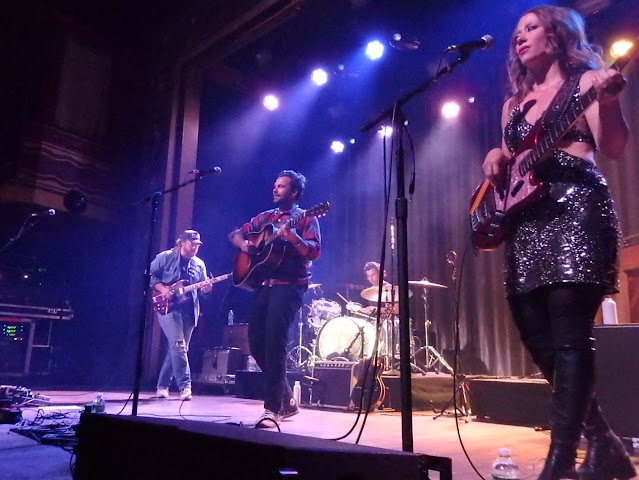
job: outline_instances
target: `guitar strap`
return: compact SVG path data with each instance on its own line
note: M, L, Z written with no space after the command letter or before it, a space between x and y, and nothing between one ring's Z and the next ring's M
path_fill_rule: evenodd
M573 75L566 80L554 96L548 108L545 110L540 119L542 131L548 131L552 126L563 115L573 99L575 94L578 90L579 82L583 72Z

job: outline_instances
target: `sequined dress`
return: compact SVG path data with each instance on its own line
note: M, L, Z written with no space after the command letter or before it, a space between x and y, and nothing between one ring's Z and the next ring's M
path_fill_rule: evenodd
M609 190L604 177L592 162L557 149L553 156L535 169L536 176L550 185L548 196L508 220L505 248L505 283L507 295L526 293L544 285L568 282L604 285L606 293L617 293L617 278L620 235L618 221ZM518 105L511 113L504 131L504 138L511 152L515 151L532 127L524 118ZM590 134L574 130L568 133L577 141L594 141Z

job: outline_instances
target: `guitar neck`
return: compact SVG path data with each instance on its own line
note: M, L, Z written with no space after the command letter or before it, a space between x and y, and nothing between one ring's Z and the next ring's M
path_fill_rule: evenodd
M232 274L231 273L215 277L193 284L187 286L183 288L183 292L186 293L199 289L208 284L212 285L213 284L226 279L230 278Z
M522 177L532 170L545 156L548 152L556 147L569 130L583 114L588 107L596 100L597 94L594 87L590 87L585 94L581 95L577 100L571 103L559 120L553 123L548 130L544 130L544 135L535 145L527 156L519 165L519 173ZM636 53L636 48L625 56L617 60L610 68L620 71L629 63Z
M277 229L284 227L282 226L287 226L291 228L295 228L298 225L299 221L307 216L307 211L303 211L290 217L282 224ZM268 245L277 238L277 230L274 230L264 241L264 246Z

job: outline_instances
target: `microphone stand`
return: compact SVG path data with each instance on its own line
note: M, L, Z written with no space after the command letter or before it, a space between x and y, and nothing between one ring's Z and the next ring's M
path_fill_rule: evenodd
M402 447L403 451L413 452L412 401L410 352L410 335L408 273L407 200L405 194L405 164L404 160L403 131L405 120L401 107L416 95L428 89L436 80L445 75L452 72L455 67L467 60L469 56L469 52L461 52L459 57L449 65L443 67L430 79L415 89L401 96L394 104L383 111L361 128L362 133L368 131L386 118L391 118L394 122L392 134L396 136L397 196L395 203L397 231L397 244L399 305L400 369L400 382L402 430Z
M140 389L143 372L143 356L147 316L147 310L150 275L150 266L153 254L153 243L158 206L161 198L165 195L178 190L201 179L206 173L197 172L194 178L174 186L163 191L157 191L134 204L150 203L151 207L149 222L149 239L147 245L146 261L143 278L142 292L142 306L138 323L137 348L135 374L132 404L132 415L137 416Z

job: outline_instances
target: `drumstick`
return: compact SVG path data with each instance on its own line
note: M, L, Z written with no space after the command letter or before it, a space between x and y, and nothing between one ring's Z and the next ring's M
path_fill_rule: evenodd
M347 303L349 303L349 301L338 292L336 292L339 297Z

